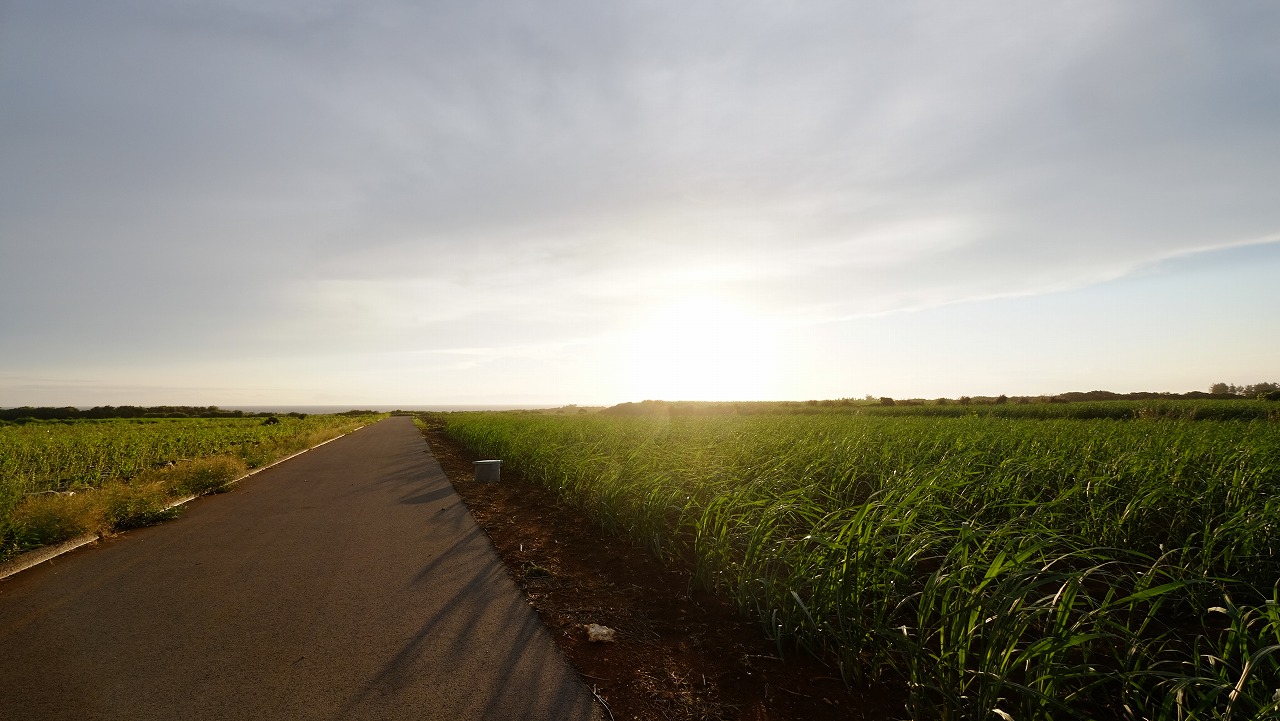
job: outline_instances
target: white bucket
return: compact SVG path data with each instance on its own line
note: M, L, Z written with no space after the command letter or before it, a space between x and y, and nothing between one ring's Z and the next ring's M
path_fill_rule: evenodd
M475 473L475 480L478 482L498 482L500 479L500 474L501 460L481 460L473 462Z

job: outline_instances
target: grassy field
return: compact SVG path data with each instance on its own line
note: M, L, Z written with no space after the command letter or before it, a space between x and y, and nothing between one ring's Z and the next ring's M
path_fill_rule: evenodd
M911 416L950 418L973 416L1018 419L1103 419L1122 420L1145 419L1217 420L1261 420L1280 421L1280 402L1238 399L1222 400L1152 399L1142 400L1116 400L1063 403L1055 402L1009 402L964 403L953 400L897 400L891 406L875 401L846 399L841 401L691 402L647 401L621 404L601 411L606 415L633 417L713 416L728 415L864 415L894 417ZM563 414L568 409L559 409L556 413Z
M984 411L934 415L935 407L858 407L859 413L771 414L707 413L614 417L606 415L449 414L447 431L482 455L501 459L554 489L610 530L632 536L662 555L692 560L697 582L731 595L760 621L782 650L798 645L831 660L850 683L906 682L913 718L976 719L1124 718L1143 719L1280 719L1280 425L1261 417L1193 404L1157 413L1092 408L1099 404L1048 404L1022 417Z
M283 416L270 425L261 418L217 418L48 421L0 425L0 560L21 551L89 533L122 529L159 520L168 513L165 509L174 499L211 492L248 471L340 435L381 416L313 415L302 418Z

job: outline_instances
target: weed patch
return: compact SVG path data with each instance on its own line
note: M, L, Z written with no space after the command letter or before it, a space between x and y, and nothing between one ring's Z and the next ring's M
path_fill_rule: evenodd
M20 503L11 515L10 524L11 544L19 549L33 548L56 543L97 531L101 525L101 510L88 494L67 494L45 493L30 496Z
M223 455L197 459L181 463L158 474L172 495L179 496L194 495L198 496L223 491L228 483L248 473L248 466L241 458Z
M164 484L160 482L130 483L116 481L106 484L100 490L84 494L97 502L101 515L103 532L126 530L152 524L175 517L178 513L178 508L167 509L170 497Z

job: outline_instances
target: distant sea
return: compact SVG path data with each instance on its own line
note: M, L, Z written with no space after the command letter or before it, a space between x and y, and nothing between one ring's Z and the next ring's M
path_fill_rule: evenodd
M539 409L559 407L553 404L531 405L516 405L482 404L480 405L405 405L401 406L381 405L240 405L218 406L225 410L241 410L247 413L281 413L330 414L353 410L371 410L379 412L387 412L395 410L414 411L486 411Z

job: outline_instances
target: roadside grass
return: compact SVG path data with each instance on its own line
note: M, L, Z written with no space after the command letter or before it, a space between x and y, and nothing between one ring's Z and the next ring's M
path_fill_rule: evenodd
M312 416L268 425L258 418L125 421L121 420L32 423L0 429L0 561L24 551L90 534L105 534L160 522L178 514L174 504L185 498L219 492L250 471L378 420L383 416Z
M100 528L102 515L98 504L86 495L71 495L40 494L30 497L20 502L7 519L5 531L11 548L26 549L52 544L87 534Z
M927 417L916 414L633 418L470 413L438 416L448 432L483 457L500 458L558 493L606 529L637 539L658 555L692 560L696 584L723 592L756 617L781 651L800 648L830 661L850 684L872 684L883 678L905 679L911 692L907 711L917 719L1280 719L1280 479L1280 426L1265 420L1224 421L1183 414L1092 418Z

